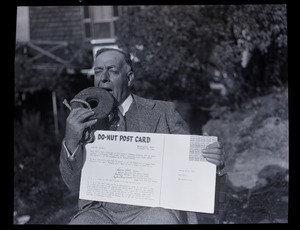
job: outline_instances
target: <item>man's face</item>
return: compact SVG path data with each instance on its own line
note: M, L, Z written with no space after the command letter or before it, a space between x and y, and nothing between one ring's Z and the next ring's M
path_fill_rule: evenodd
M120 104L127 98L130 93L130 85L133 78L130 77L132 72L130 70L130 66L125 62L123 54L116 51L107 51L98 55L95 61L95 67L94 69L95 73L94 82L94 86L100 88L104 89L111 93L117 100Z

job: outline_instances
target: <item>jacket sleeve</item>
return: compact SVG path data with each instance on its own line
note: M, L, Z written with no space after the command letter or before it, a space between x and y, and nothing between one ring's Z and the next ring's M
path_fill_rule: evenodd
M167 121L169 125L171 135L172 134L189 134L189 127L182 117L176 109L176 107L174 103L170 103L170 109L168 112Z
M73 192L78 193L79 191L80 180L81 174L81 170L83 166L85 159L85 155L84 146L80 145L74 157L72 160L68 159L66 150L65 149L62 144L61 148L60 157L60 164L59 166L62 178L65 183L69 189Z
M155 108L161 115L161 116L156 132L159 133L180 134L189 134L189 127L177 110L175 104L172 102L159 101L159 103L157 103L157 107Z

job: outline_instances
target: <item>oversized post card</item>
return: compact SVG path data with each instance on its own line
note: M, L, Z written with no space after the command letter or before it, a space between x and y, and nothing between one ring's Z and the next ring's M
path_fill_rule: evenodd
M83 199L116 203L173 209L180 210L210 213L214 213L215 186L216 178L216 165L207 162L203 156L201 150L209 144L217 141L217 137L212 136L162 134L131 132L101 131L95 131L95 141L86 145L86 160L82 170L79 199Z

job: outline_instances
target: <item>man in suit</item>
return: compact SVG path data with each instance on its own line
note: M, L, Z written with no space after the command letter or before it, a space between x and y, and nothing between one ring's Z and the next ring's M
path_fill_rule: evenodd
M181 134L188 134L189 130L187 125L176 110L174 104L170 102L146 99L138 96L131 93L130 89L134 80L134 74L130 57L127 53L117 49L100 49L96 54L94 86L104 89L111 93L119 103L118 110L124 117L116 127L117 131L145 132L154 133ZM70 224L166 224L197 223L195 213L172 210L161 208L156 208L84 200L79 199L79 211L71 220ZM91 127L97 123L97 119L89 119L95 112L83 108L72 109L66 121L65 137L62 144L60 159L60 168L63 179L68 187L75 192L79 191L80 174L85 158L85 148L81 141L85 129ZM209 162L216 164L218 166L222 165L224 161L224 153L222 145L219 141L208 146L203 154Z

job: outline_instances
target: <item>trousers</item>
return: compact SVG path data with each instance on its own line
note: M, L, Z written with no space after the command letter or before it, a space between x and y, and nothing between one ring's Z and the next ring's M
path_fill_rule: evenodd
M113 203L95 202L94 204L84 209L79 211L72 219L69 224L72 225L106 225L119 224L124 225L133 224L141 224L139 225L148 224L180 224L184 222L180 211L161 208L159 207L148 207L131 205L117 204Z

